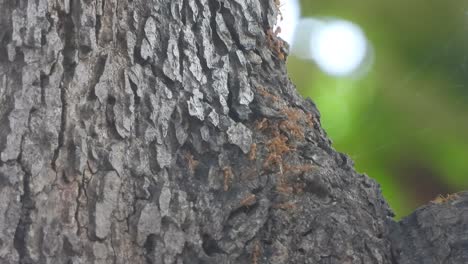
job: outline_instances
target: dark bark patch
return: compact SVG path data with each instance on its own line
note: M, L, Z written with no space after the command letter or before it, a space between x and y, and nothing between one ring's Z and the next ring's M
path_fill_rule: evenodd
M225 253L219 246L216 240L214 240L211 236L207 234L203 234L202 237L202 246L204 251L206 255L210 256L210 257L215 255L216 254L225 254Z

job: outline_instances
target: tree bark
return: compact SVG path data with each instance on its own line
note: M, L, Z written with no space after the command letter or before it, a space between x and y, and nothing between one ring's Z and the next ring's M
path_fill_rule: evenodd
M381 195L379 185L369 178L354 171L352 162L346 155L335 152L320 125L320 116L313 102L300 97L287 77L284 60L287 48L271 31L276 22L278 10L274 0L35 0L0 0L0 263L361 263L468 263L468 194L462 194L421 209L400 223L393 222L391 211Z

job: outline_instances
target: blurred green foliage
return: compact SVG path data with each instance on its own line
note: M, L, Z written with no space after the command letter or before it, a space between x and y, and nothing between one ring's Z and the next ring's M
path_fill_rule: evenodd
M301 8L302 17L330 16L348 20L362 27L374 49L375 61L369 72L360 78L337 78L324 75L313 63L292 57L288 58L289 75L303 95L311 97L317 104L322 116L321 121L336 149L351 156L355 162L357 170L374 178L381 184L384 195L399 219L425 203L439 195L468 189L468 1L412 0L377 1L373 0L348 1L336 0L303 0Z

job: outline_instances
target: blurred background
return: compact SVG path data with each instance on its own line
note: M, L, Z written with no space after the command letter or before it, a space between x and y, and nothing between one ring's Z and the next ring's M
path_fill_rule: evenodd
M287 62L290 77L304 97L311 97L318 106L322 116L322 124L338 151L346 153L352 157L358 171L376 179L380 183L385 197L396 214L397 219L405 216L419 206L439 196L468 189L468 1L412 0L377 1L373 0L350 1L334 0L281 0L282 19L280 37L288 41L292 53Z

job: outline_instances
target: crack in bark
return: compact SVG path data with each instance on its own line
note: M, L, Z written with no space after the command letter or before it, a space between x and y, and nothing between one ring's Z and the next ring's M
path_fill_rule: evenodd
M184 76L184 61L185 57L183 41L184 41L184 31L182 27L180 30L178 41L177 44L178 44L179 56L179 72L181 79L182 83L183 82Z
M98 14L98 12L96 12L96 19L95 30L96 44L99 45L99 37L100 31L102 24L102 16L104 15L105 1L106 0L102 0L101 7L101 14Z
M49 80L49 76L45 73L42 71L40 71L40 79L41 97L41 104L44 105L46 104L45 99L45 88L48 84Z
M114 244L114 234L113 231L110 235L110 243L113 253L113 262L114 264L117 263L117 255L116 250Z
M30 263L31 261L30 255L27 244L28 240L28 230L33 221L31 217L31 212L35 207L35 203L32 197L30 188L30 184L31 174L22 161L23 149L25 134L22 135L20 146L20 153L16 161L19 165L24 174L23 181L23 193L21 196L20 201L22 205L21 210L21 214L20 219L15 231L13 244L17 252L19 257L20 263Z
M187 22L188 10L187 11L188 7L188 5L187 1L189 0L182 0L181 15L181 21L184 26L185 26Z
M68 108L67 95L67 90L69 85L75 74L76 63L74 60L74 56L77 50L75 37L76 35L74 22L72 18L72 0L70 0L70 14L65 14L59 11L59 16L63 19L62 31L65 44L63 49L61 52L64 57L63 62L63 66L64 70L60 84L60 94L62 111L61 112L61 121L58 140L58 147L54 150L54 154L51 165L53 170L57 173L57 160L58 160L61 148L64 146L66 140L65 137L67 122L67 112Z
M90 99L95 99L96 97L95 90L96 86L100 81L105 69L106 63L108 57L108 53L103 55L99 56L96 62L94 70L94 77L91 82L89 96Z
M221 3L220 10L220 12L222 16L226 26L230 34L232 39L233 39L236 46L238 50L244 50L244 48L240 41L240 37L239 34L235 28L236 20L232 13L225 7L223 3Z
M216 16L217 12L219 12L221 8L219 1L215 0L209 0L208 3L209 9L211 14L210 21L210 27L212 35L212 38L217 55L218 54L222 57L228 54L228 48L225 43L221 39L217 30Z
M201 67L202 65L202 70L203 74L207 77L208 80L211 80L211 71L208 66L207 61L202 52L202 48L198 41L196 44L197 51L196 54L200 62Z
M84 184L85 174L84 176L86 169L83 173L82 177L82 181L81 185L77 180L78 188L78 194L75 201L76 201L76 207L74 215L75 221L77 226L77 230L76 233L79 237L81 234L81 224L79 220L80 207L81 205L80 199L84 189Z

